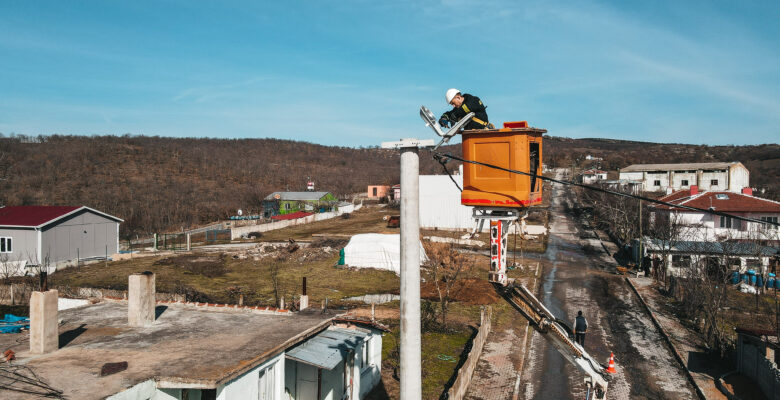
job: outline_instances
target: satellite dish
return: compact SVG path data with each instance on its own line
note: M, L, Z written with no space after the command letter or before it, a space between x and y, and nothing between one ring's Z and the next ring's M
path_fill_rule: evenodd
M237 215L240 216L242 216L243 212L241 209L238 209L237 211Z

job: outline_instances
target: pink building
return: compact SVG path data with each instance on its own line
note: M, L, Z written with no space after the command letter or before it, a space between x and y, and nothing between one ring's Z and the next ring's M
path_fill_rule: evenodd
M379 199L387 196L391 186L385 185L369 185L367 191L367 197L370 199Z

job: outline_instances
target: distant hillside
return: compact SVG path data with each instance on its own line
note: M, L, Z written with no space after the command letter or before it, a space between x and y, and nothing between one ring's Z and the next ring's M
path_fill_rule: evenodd
M233 215L238 208L251 212L259 212L263 197L276 190L303 190L309 177L315 182L317 190L330 191L341 197L366 190L368 184L398 184L399 168L399 152L374 148L362 149L323 146L311 143L272 139L207 139L130 136L53 136L32 138L21 136L0 137L0 204L13 205L36 204L86 205L125 219L121 227L121 237L201 224ZM573 139L550 137L544 143L544 160L550 166L568 166L590 154L604 158L602 168L613 170L634 163L722 161L740 160L750 169L752 186L768 190L763 196L777 199L780 188L777 178L780 170L780 148L777 144L756 146L702 146L646 143L601 139ZM427 151L420 152L422 174L444 173ZM459 144L442 149L457 154L461 153ZM457 163L448 167L457 171Z
M250 139L232 140L125 136L121 137L50 136L41 138L0 138L0 205L49 204L86 205L117 216L125 220L121 227L121 237L189 226L226 218L240 208L248 212L259 212L262 199L273 191L283 190L302 191L309 177L315 182L317 190L328 191L342 197L355 192L365 192L368 184L394 184L399 182L399 156L397 151L324 146L310 143L271 139ZM421 170L425 173L433 173L441 168L428 156L421 156Z

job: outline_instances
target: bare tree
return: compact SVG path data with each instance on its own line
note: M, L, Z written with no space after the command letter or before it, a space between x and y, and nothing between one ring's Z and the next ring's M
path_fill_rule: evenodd
M425 249L429 259L428 264L430 277L434 284L439 300L439 314L442 326L446 327L449 308L455 286L462 273L468 268L466 257L454 248L451 244L437 243L425 243Z
M694 228L686 223L681 214L676 211L664 211L656 210L651 212L650 225L646 235L652 238L656 249L656 253L660 256L660 260L655 259L653 271L653 275L656 280L663 282L665 287L667 280L667 275L671 267L670 260L675 244L684 239L690 239Z

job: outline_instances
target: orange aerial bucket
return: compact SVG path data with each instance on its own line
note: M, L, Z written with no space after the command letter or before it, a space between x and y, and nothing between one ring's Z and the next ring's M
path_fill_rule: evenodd
M504 128L487 130L465 130L462 135L462 150L465 159L538 175L542 174L542 136L547 130L529 127L526 121L504 123ZM512 173L480 165L464 163L464 167L461 201L462 205L490 208L521 208L540 204L542 197L542 183L540 179L521 174Z

